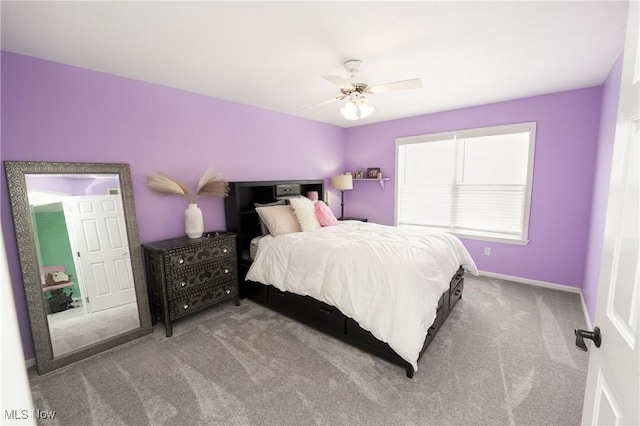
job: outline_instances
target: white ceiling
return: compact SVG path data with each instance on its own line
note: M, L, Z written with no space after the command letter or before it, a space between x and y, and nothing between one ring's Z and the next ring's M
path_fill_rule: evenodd
M57 2L1 2L2 50L194 92L345 127L602 84L623 49L627 3L608 1L459 2L447 1L415 2L229 2L133 2ZM371 99L378 110L369 118L356 122L346 121L339 112L342 102L300 112L302 109L339 95L339 89L320 77L324 75L346 75L342 62L357 58L364 62L360 75L373 85L417 77L423 79L422 89L372 95Z

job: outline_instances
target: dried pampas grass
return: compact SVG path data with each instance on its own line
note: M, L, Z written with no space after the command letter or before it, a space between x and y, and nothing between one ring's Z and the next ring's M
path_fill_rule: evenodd
M199 181L194 202L197 202L198 197L201 195L210 195L220 197L226 197L228 194L228 182L222 179L222 175L218 173L212 168L209 168Z
M180 181L164 174L154 173L149 173L146 182L147 187L153 191L161 195L175 195L173 194L183 195L189 202L190 191L186 185Z
M217 173L212 167L206 171L204 175L200 178L195 196L191 196L191 192L187 186L182 182L165 174L152 172L147 175L146 184L149 189L161 195L180 195L184 196L188 203L196 203L200 195L210 195L220 197L224 197L228 196L228 182L222 178L222 174Z

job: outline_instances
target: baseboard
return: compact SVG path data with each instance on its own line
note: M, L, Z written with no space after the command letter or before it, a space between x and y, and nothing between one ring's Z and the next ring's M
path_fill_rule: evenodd
M582 292L580 288L571 286L553 283L508 275L485 271L478 271L479 275L516 282L524 284L547 288L579 294L583 313L587 325L587 329L592 330L591 320L590 320Z
M485 271L479 271L479 275L484 276L512 281L525 284L554 289L562 291L577 293L581 293L580 288L564 285L542 281L508 275L497 273Z
M584 318L585 316L586 325L586 329L588 330L592 330L593 328L586 306L584 298L582 293L580 290L580 297Z

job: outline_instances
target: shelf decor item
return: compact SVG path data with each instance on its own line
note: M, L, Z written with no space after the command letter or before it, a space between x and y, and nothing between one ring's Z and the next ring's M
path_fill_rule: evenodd
M381 171L382 170L378 167L373 167L375 168L367 168L366 177L366 178L381 178L382 176L378 177L378 175Z
M202 210L198 207L197 203L189 203L187 208L185 211L185 232L188 238L200 238L204 232L204 227Z
M194 196L187 186L182 182L165 174L152 172L147 175L146 185L151 190L161 195L183 195L189 205L185 211L185 233L190 238L200 238L204 231L204 227L202 211L197 205L198 198L202 195L208 195L220 197L224 197L228 196L228 182L222 178L222 175L216 172L213 168L209 168L200 179Z

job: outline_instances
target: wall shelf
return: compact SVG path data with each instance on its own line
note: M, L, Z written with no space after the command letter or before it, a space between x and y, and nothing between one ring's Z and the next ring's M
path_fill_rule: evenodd
M356 178L352 180L357 181L378 181L383 191L385 188L385 181L389 181L391 179L387 177L388 178L379 178L381 179L375 178Z

